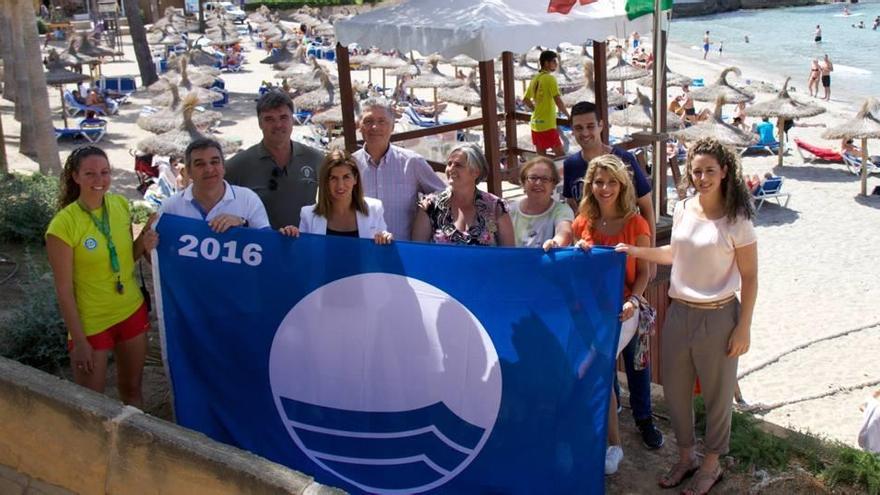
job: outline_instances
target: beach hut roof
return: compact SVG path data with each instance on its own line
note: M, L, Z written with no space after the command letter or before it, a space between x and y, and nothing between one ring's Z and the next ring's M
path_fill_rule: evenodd
M651 75L648 71L631 65L622 58L618 58L618 62L617 65L607 70L607 75L608 81L623 81L637 79Z
M739 128L723 122L721 118L721 108L726 102L723 97L719 97L716 101L715 112L710 116L708 120L686 128L670 133L672 137L689 142L695 141L699 139L709 137L717 139L721 144L734 147L746 147L756 143L759 140L756 134L745 132Z
M612 112L609 116L609 123L613 125L625 127L652 128L653 113L651 100L648 97L637 90L637 100L634 104L627 106L624 110ZM683 124L680 119L675 113L667 112L667 127L671 129L681 128Z
M754 94L749 90L736 87L727 79L730 74L735 74L741 77L741 72L739 68L735 67L727 67L719 75L716 81L712 84L702 88L698 88L691 91L692 98L697 101L710 102L717 101L719 97L723 97L726 104L734 104L742 102L748 102L754 100Z
M376 46L384 50L399 49L403 51L415 50L421 53L438 52L445 57L463 54L477 60L492 60L505 51L523 53L538 45L555 46L562 42L580 41L585 38L602 39L611 33L648 32L651 28L650 15L631 20L626 19L625 2L597 2L579 6L566 15L547 13L547 2L531 0L499 0L485 1L463 0L404 0L388 7L378 8L335 23L337 40L344 45Z
M880 138L880 101L874 98L868 98L862 105L854 118L827 130L823 133L822 137L826 139L875 139Z
M782 89L774 99L754 104L747 108L745 113L750 116L769 117L775 117L787 119L791 119L815 116L825 112L827 110L820 106L795 100L789 94L787 90L790 77L785 81Z

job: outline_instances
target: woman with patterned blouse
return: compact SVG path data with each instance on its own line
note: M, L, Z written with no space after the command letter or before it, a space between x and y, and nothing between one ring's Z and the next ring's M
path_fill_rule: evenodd
M447 158L446 172L448 187L443 191L428 195L420 201L413 226L412 240L417 241L450 244L493 246L515 246L513 226L506 203L501 199L489 193L478 190L476 185L488 175L488 163L480 150L472 145L463 145L454 149Z

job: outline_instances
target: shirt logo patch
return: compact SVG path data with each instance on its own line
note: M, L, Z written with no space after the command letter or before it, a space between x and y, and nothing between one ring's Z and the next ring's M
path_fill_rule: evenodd
M96 239L92 237L87 237L83 243L83 245L86 249L91 250L92 250L96 249L98 244Z
M304 166L300 168L300 173L302 177L301 179L307 181L314 181L315 171L311 166Z

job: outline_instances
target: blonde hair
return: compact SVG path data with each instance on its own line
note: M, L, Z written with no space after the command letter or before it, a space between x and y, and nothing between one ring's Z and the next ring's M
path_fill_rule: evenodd
M620 183L620 190L616 202L616 210L626 218L637 213L635 190L629 168L620 158L612 154L604 154L591 160L584 179L584 189L578 212L591 220L589 229L594 230L595 222L600 216L599 204L592 192L592 184L598 171L604 170Z
M353 187L352 192L352 201L351 205L353 209L366 215L368 211L363 192L358 165L350 155L350 154L343 150L333 150L327 154L319 170L318 198L314 210L315 214L326 218L329 213L332 209L330 187L329 183L332 169L339 166L347 166L349 167L356 182Z

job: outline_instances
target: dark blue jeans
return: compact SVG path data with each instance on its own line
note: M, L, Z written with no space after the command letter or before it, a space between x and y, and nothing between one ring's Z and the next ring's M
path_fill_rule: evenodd
M635 335L630 341L628 345L622 351L630 394L630 404L633 416L636 421L646 419L652 417L651 398L651 381L650 366L638 371L633 368L636 344L639 335ZM620 404L620 388L615 372L614 391Z

